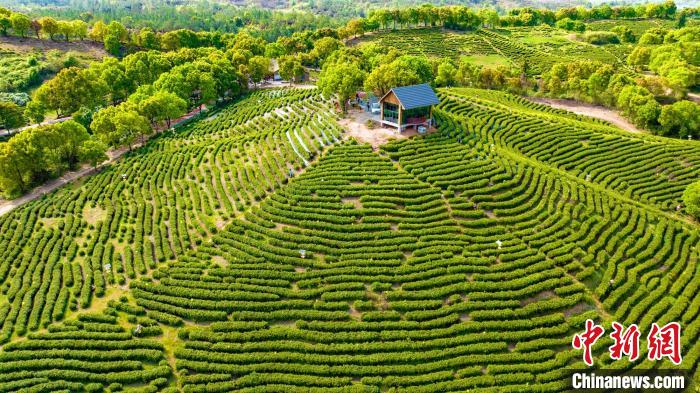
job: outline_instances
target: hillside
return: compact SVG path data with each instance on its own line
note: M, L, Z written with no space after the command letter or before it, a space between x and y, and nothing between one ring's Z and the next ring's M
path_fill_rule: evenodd
M700 8L682 8L671 0L637 5L553 6L521 0L476 1L468 4L527 7L505 9L399 2L300 1L12 0L8 9L0 6L0 211L0 393L199 393L222 392L259 393L556 393L587 389L613 392L626 385L651 385L655 392L697 393L700 380L700 104Z
M138 384L151 391L179 387L186 391L388 391L492 391L530 389L557 392L567 386L566 368L581 366L580 354L568 345L587 317L608 326L613 320L638 323L643 331L653 322L682 321L684 365L696 371L698 358L697 263L697 226L674 211L682 188L699 173L700 145L626 133L607 125L498 92L470 89L441 90L437 133L389 143L377 150L344 138L328 106L315 90L284 89L260 91L175 132L162 134L109 169L0 217L0 272L4 281L0 303L3 349L0 353L0 370L14 370L1 377L0 389L81 389ZM601 339L595 354L602 354L608 344ZM87 347L78 340L89 337L95 344Z
M91 42L57 42L32 38L8 37L0 37L0 93L10 93L27 92L38 86L43 81L52 77L61 69L71 66L85 66L92 62L101 60L107 55L102 48Z

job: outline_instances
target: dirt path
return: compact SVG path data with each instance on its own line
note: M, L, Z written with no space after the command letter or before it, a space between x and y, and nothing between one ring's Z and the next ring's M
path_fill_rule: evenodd
M381 127L375 124L373 128L368 127L368 121L374 119L375 121L378 116L374 116L364 111L355 109L349 111L346 117L338 121L345 131L344 138L351 137L362 143L369 143L375 151L382 145L392 140L408 138L419 134L415 129L408 129L401 132L394 128L385 127ZM430 133L436 130L430 127L427 132Z
M624 130L635 133L645 133L615 111L601 106L584 103L573 100L558 99L529 97L525 97L529 100L538 103L545 104L557 109L563 109L578 114L600 119L605 120Z
M371 117L367 112L355 110L350 110L346 118L337 121L346 131L344 137L352 137L361 142L370 144L374 150L391 140L400 138L401 136L396 129L382 127L370 128L367 126L367 122Z
M9 130L4 129L0 129L4 132L0 135L8 137L17 133L31 128L59 123L72 119L72 115L67 117L47 120L39 123L32 124L15 129Z
M0 48L3 48L22 53L32 52L38 50L44 52L51 50L70 51L76 51L87 55L97 60L109 56L104 49L102 44L87 40L77 40L68 42L62 41L54 41L47 39L38 39L34 37L1 36L0 39Z
M30 192L15 199L7 200L0 198L0 216L4 215L19 206L30 201L37 199L75 180L95 173L95 169L88 166L84 166L77 170L65 173L60 177L47 182L35 188ZM102 166L107 165L116 161L123 155L130 150L126 147L111 150L107 152L108 160L103 163ZM172 125L174 126L198 114L200 109L196 109L173 122ZM141 146L140 142L133 145L134 148ZM159 127L158 130L164 129L166 127ZM144 143L148 140L147 138Z

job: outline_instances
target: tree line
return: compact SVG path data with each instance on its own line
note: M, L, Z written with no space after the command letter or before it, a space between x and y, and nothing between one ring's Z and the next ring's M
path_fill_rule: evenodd
M45 132L63 133L69 125L81 142L92 141L84 148L92 153L97 147L113 147L130 146L161 128L170 127L171 121L185 114L188 110L234 99L248 92L248 81L259 82L271 73L271 60L264 56L266 45L262 39L253 37L246 33L239 33L226 50L212 48L185 48L172 52L143 51L128 55L120 60L109 57L86 68L71 67L64 69L37 89L24 111L13 103L0 104L0 119L22 125L26 117L35 122L42 122L46 111L55 111L61 116L72 115L72 120L52 125L35 127L18 133L0 146L3 151L1 168L18 168L13 171L0 171L0 189L7 194L14 195L25 192L33 185L56 176L93 156L89 154L78 155L79 143L74 144L70 154L56 154L64 148L51 145L43 145ZM23 152L31 150L33 155L29 158Z
M611 7L607 5L589 8L581 7L560 8L556 11L527 7L510 9L504 14L500 14L494 9L486 8L476 9L463 6L434 6L430 4L424 4L420 6L393 9L383 8L370 10L368 17L352 19L343 27L339 29L339 34L343 37L357 36L369 31L403 28L414 26L439 26L456 30L473 30L483 27L501 27L534 26L544 24L561 27L570 30L585 30L585 21L616 19L655 18L670 19L678 18L681 24L690 16L699 14L700 10L691 8L678 12L675 3L671 0L661 3L652 3L644 5Z

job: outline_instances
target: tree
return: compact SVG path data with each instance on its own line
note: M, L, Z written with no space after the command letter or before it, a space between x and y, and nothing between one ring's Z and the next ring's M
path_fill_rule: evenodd
M17 128L26 124L26 119L24 115L21 107L14 103L10 102L0 101L0 125L4 127L9 133L13 129Z
M500 19L498 14L496 10L492 9L485 8L478 11L478 15L482 20L484 24L492 29L496 28L499 24Z
M249 61L248 66L248 70L249 76L253 83L255 84L270 74L270 59L262 56L253 56Z
M373 69L364 82L365 89L373 92L379 96L383 95L393 87L410 85L414 84L432 82L433 78L432 65L424 58L415 56L405 55L397 58L390 63L381 64Z
M95 169L97 169L97 166L108 159L106 152L109 147L96 137L93 136L84 142L81 146L79 152L80 162L87 162Z
M627 63L631 66L638 70L640 70L647 66L649 62L651 54L651 50L649 47L641 46L636 46L628 56L627 59Z
M696 218L700 218L700 180L687 186L682 196L683 202L685 206L687 212L692 215Z
M143 28L141 30L136 38L136 43L143 48L148 49L159 49L160 47L158 36L154 33L152 29L148 28Z
M26 136L21 133L11 139L6 143L0 143L0 188L6 195L11 196L28 191L29 184L32 180L32 172L35 167L35 163L39 161L38 150L27 140Z
M120 23L116 21L111 21L104 29L104 33L102 34L104 47L107 52L113 55L118 56L121 48L121 44L127 42L129 37L128 32L124 26Z
M49 127L53 133L59 136L60 141L58 144L58 157L60 162L67 163L69 167L73 167L80 161L79 150L81 146L89 137L86 128L81 124L72 120L68 120L63 122L53 124Z
M126 103L116 106L106 107L95 114L90 127L96 135L106 144L110 146L116 147L128 145L130 150L136 138L140 135L143 141L143 136L150 134L152 130L148 121L145 117L138 113L130 103Z
M33 101L37 101L47 109L55 109L58 113L59 117L76 111L82 106L93 108L104 103L104 98L108 90L106 83L86 70L75 67L70 67L62 70L52 79L41 85L34 94Z
M106 27L105 35L112 35L116 36L119 42L123 43L127 42L129 38L129 34L127 29L120 23L116 21L111 21Z
M25 15L20 13L14 13L10 18L14 32L24 38L31 27L31 19Z
M48 34L51 40L54 40L55 35L59 32L59 27L58 23L54 18L50 17L43 17L38 20L42 31L46 34Z
M95 63L90 69L95 71L98 78L105 82L107 87L113 105L127 98L129 94L133 91L133 83L126 75L123 64L114 58L105 58L102 63Z
M83 40L87 37L88 33L88 28L87 23L81 20L78 19L76 20L71 21L72 32L74 36L78 38L82 41Z
M661 111L661 107L648 90L642 87L635 85L631 85L623 87L617 99L617 106L637 125L643 127L648 127L656 122Z
M70 38L73 34L73 25L71 22L62 20L57 22L58 26L58 33L60 33L64 38L66 42L70 41Z
M187 109L187 102L176 94L166 91L159 91L140 102L137 106L141 114L150 120L151 123L154 127L159 121L167 120L167 127L170 128L171 124L171 120L179 117L185 114Z
M88 130L90 130L90 124L96 111L95 109L82 106L77 111L72 114L72 119L79 123Z
M8 29L12 26L11 16L10 14L0 13L0 32L3 36L7 36L7 33Z
M480 67L466 60L461 60L456 75L456 82L461 86L477 86L479 82L480 71Z
M363 35L365 31L364 30L364 24L362 19L358 18L359 19L354 19L349 21L347 24L347 28L349 33L352 34L356 39L359 34Z
M630 43L634 43L636 41L636 37L633 32L629 27L625 26L616 26L611 29L611 31L617 34L620 38L622 42Z
M105 51L117 57L120 53L121 45L117 36L112 34L105 34L103 43Z
M444 61L438 66L437 75L435 79L435 84L438 86L452 86L456 83L457 69L451 61L448 60Z
M25 117L31 121L35 123L40 123L44 121L46 112L47 110L45 105L41 102L36 100L31 100L26 106L24 112Z
M660 124L663 135L677 135L683 138L690 136L696 137L700 136L700 105L686 100L681 100L669 105L663 106L658 120Z
M361 87L365 76L365 72L361 70L357 63L336 62L334 63L326 63L323 68L319 76L318 86L325 97L329 97L333 95L337 96L339 107L343 110L343 114L347 112L346 104L347 100L354 96Z
M322 65L323 61L333 52L337 50L343 46L341 41L332 37L324 37L314 42L314 48L311 54L318 60L317 64Z
M290 84L300 79L304 74L304 69L298 57L290 55L279 58L279 73L282 79L288 80Z
M107 31L107 26L104 22L100 20L95 23L91 29L88 35L90 39L96 42L103 42L105 34Z

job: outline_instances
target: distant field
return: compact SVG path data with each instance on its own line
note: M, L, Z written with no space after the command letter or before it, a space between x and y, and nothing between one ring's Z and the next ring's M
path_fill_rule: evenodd
M87 42L78 42L62 43L45 40L39 40L31 38L7 37L0 37L0 92L28 92L42 81L51 77L63 68L70 66L85 66L92 61L102 59L106 54L98 45Z
M542 72L558 61L585 58L624 67L624 59L632 49L632 45L624 44L601 47L579 41L576 35L546 26L532 27L503 28L495 30L482 30L475 32L461 32L445 30L438 28L421 28L406 30L391 30L374 33L358 40L358 45L373 42L391 49L396 49L403 53L456 59L462 57L473 59L474 63L481 65L498 64L508 64L519 65L526 59L531 66L531 73L535 75Z

